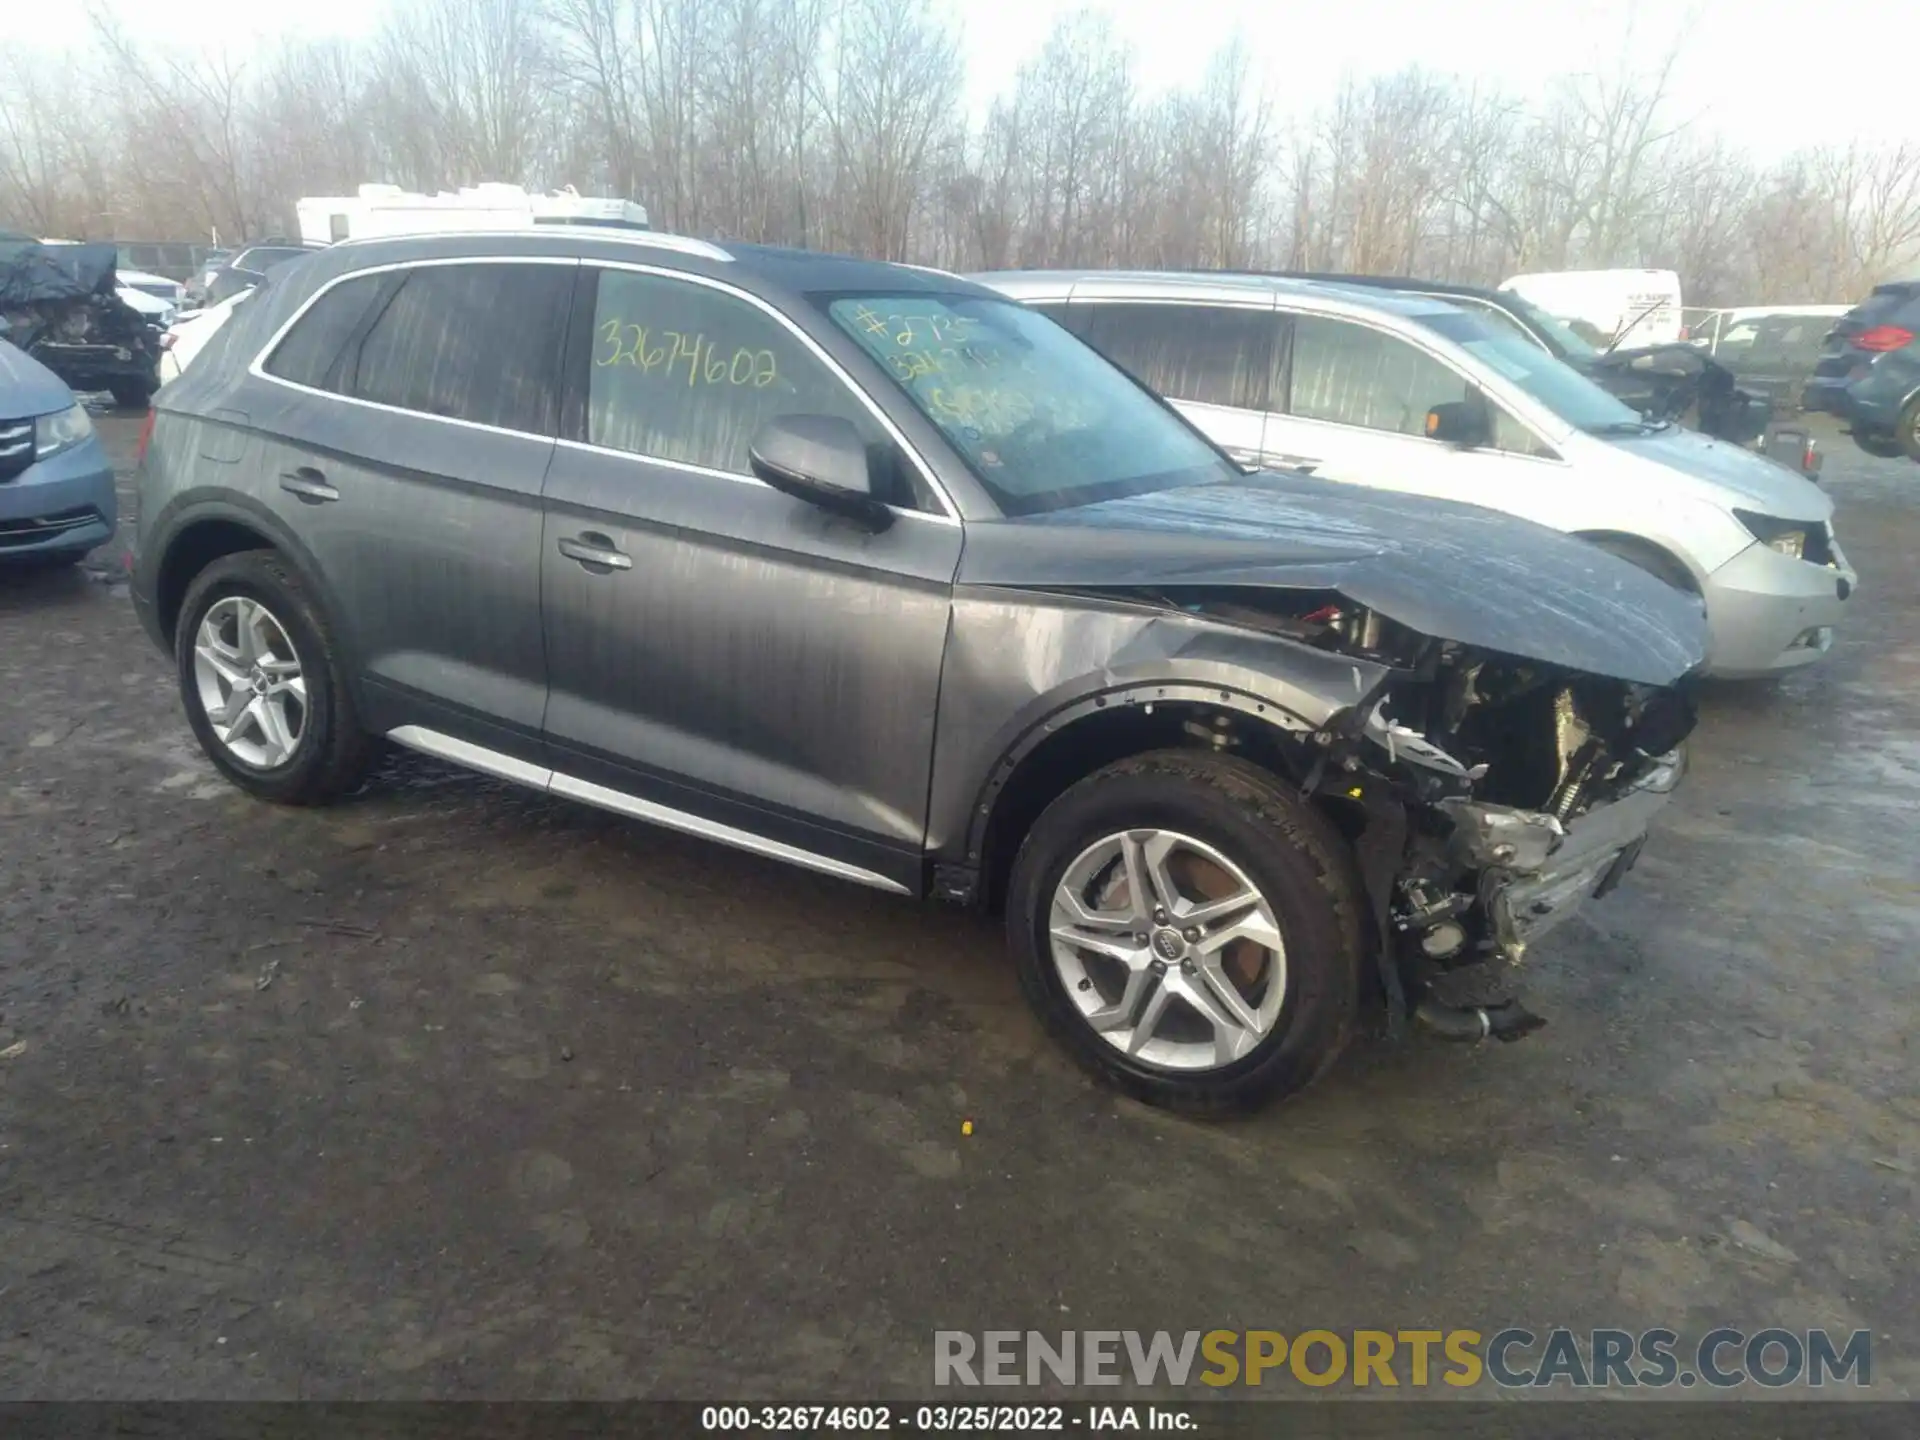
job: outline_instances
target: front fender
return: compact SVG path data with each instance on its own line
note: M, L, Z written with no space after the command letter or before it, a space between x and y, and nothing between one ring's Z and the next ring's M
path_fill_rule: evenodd
M1021 760L1048 737L1095 712L1117 706L1196 702L1247 714L1275 727L1308 733L1321 729L1373 691L1391 673L1387 666L1313 649L1279 636L1228 625L1197 615L1093 596L980 587L957 590L942 677L926 846L935 857L957 864L976 863L993 803Z

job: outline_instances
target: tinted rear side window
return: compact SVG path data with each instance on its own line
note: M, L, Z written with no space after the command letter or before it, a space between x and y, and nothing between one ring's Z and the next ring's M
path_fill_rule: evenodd
M306 311L270 355L263 366L267 373L291 382L315 388L338 388L328 383L330 370L385 281L384 275L366 275L347 280L325 291Z
M1158 393L1168 398L1237 408L1265 410L1277 320L1272 310L1204 305L1128 303L1086 303L1071 307L1086 314L1074 328L1089 344Z
M409 275L362 340L352 381L345 391L354 397L413 411L536 434L552 434L558 344L570 300L573 266L528 264L463 264L419 267Z

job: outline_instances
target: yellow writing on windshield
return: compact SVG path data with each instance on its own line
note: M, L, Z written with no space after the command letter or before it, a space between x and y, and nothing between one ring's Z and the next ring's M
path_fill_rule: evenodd
M599 325L594 363L597 368L628 366L677 382L683 370L687 386L712 385L764 388L778 380L777 359L769 348L735 347L730 353L703 333L665 330L650 339L648 327L613 317Z

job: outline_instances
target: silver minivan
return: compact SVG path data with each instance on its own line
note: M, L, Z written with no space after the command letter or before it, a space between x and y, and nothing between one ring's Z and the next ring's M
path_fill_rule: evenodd
M1829 648L1857 581L1832 535L1832 499L1803 477L1738 446L1644 417L1506 327L1437 299L1316 282L1241 275L1009 271L975 278L1056 318L1174 405L1244 464L1300 469L1328 479L1479 504L1582 536L1705 599L1711 631L1710 673L1725 677L1765 677L1814 661Z

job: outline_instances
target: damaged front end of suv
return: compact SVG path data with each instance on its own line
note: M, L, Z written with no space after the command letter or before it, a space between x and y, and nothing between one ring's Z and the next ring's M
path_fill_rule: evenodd
M970 749L1001 757L972 807L965 858L937 877L956 899L992 884L996 832L1021 829L1019 790L1056 765L1071 773L1133 751L1187 746L1241 758L1278 777L1340 834L1362 904L1375 993L1394 1032L1412 1018L1449 1039L1516 1038L1542 1023L1516 996L1517 966L1531 945L1588 900L1611 891L1636 860L1650 823L1679 783L1706 633L1699 603L1587 544L1491 511L1294 477L1252 476L1243 484L1143 496L975 532L964 561L941 718L944 745L990 715L1017 714L1015 724L981 731Z

